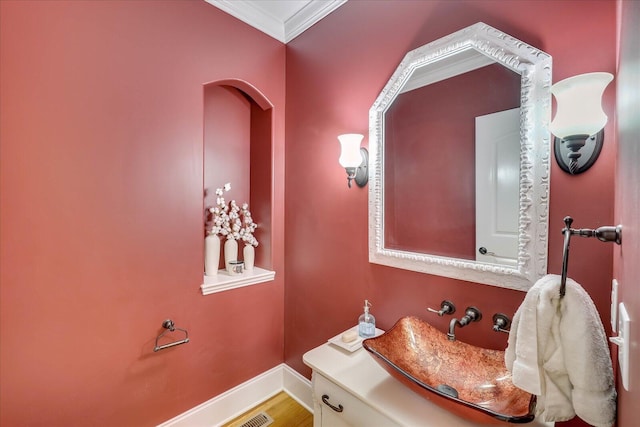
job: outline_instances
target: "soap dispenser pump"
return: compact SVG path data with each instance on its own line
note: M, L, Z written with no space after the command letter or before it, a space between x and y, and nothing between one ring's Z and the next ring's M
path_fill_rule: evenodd
M364 307L364 313L359 317L358 324L358 332L360 337L365 338L370 338L375 336L375 317L369 313L369 309L372 305L370 304L368 300L365 300Z

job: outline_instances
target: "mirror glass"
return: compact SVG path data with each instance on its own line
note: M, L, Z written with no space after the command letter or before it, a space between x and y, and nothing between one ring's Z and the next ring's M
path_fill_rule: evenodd
M547 128L550 114L551 57L546 54L483 23L479 23L408 53L379 96L370 111L369 257L371 262L417 271L510 288L525 290L546 272L547 224L549 177L549 133Z

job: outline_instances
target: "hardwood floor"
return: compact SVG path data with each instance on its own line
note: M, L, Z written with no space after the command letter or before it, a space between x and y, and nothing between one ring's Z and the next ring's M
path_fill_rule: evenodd
M266 412L274 421L269 427L313 427L313 415L287 394L285 392L281 392L247 412L239 417L221 427L239 427L260 412Z

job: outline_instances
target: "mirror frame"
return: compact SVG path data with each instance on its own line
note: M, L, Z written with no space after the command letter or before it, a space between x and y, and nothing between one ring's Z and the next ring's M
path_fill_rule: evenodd
M370 159L369 202L369 259L371 263L501 287L526 291L547 272L548 219L550 178L550 134L548 128L551 111L551 89L552 57L546 53L506 34L486 24L480 22L408 52L377 98L369 112L369 143ZM384 248L384 115L411 76L417 68L432 65L443 59L450 60L455 55L471 48L493 61L521 75L520 137L521 141L520 166L518 237L518 255L516 267L386 248Z

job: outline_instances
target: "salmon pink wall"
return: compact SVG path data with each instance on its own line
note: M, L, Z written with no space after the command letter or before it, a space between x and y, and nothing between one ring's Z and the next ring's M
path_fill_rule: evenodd
M620 301L624 302L631 319L632 328L631 332L630 359L633 364L630 368L629 391L625 391L619 381L618 394L618 427L630 427L638 424L638 411L637 406L640 399L640 328L638 322L640 316L640 133L640 2L623 1L619 3L620 52L617 81L618 104L617 125L619 143L618 164L616 175L616 216L615 224L623 224L623 236L622 245L614 249L614 276L619 282Z
M251 127L251 103L243 93L234 87L219 85L211 82L204 89L204 170L205 206L214 206L216 202L215 188L220 188L227 182L231 183L231 190L223 193L225 200L249 201L250 195L250 149Z
M285 46L202 1L9 1L0 1L0 264L0 426L155 426L283 362L284 95ZM254 125L271 131L270 149L260 149L265 171L273 171L266 197L272 196L266 218L254 212L256 221L270 221L272 239L270 260L277 273L273 282L205 296L200 294L203 270L203 152L204 88L207 83L235 78L259 90L271 104L271 124ZM190 343L154 353L155 340L166 317L189 331Z
M367 245L367 189L347 188L344 170L338 165L339 147L335 136L349 132L368 133L368 110L406 52L479 21L489 24L552 55L554 81L585 72L596 71L615 72L615 1L585 1L399 1L389 2L352 0L287 45L286 200L286 224L285 359L287 364L308 376L311 372L302 362L303 353L356 323L365 298L371 299L379 327L388 328L402 315L417 314L444 330L449 320L426 313L425 308L439 306L441 299L450 299L462 310L469 305L476 305L484 314L483 320L460 331L460 340L496 348L505 348L507 336L491 331L491 316L497 312L513 314L525 295L521 292L369 264ZM549 272L561 272L562 217L573 214L576 227L593 227L613 222L613 197L616 145L614 128L611 122L606 129L606 142L599 161L587 173L574 177L563 173L553 161L551 173ZM608 319L613 247L590 239L576 239L572 244L572 255L569 273L589 291L604 319ZM604 109L614 117L615 91L610 87L605 94ZM424 183L424 190L437 191L438 183ZM566 25L596 21L597 25ZM566 425L584 425L575 419Z

